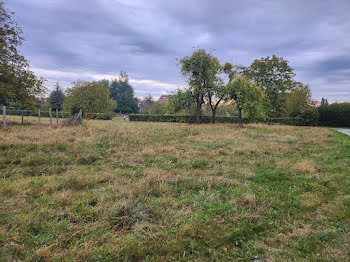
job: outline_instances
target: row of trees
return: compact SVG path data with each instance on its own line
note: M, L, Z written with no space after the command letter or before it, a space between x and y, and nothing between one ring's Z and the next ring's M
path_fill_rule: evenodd
M105 79L97 82L95 81L91 82L79 80L73 83L73 87L67 89L65 93L58 83L56 85L54 90L50 93L47 104L44 107L67 111L71 113L77 113L81 108L84 114L89 112L94 113L107 112L112 111L124 113L136 113L139 111L137 98L135 97L133 88L129 83L128 75L124 72L121 72L119 77L110 81Z
M288 65L288 61L276 56L262 58L253 62L250 66L234 65L227 63L222 65L216 57L202 49L194 50L192 55L178 60L181 67L181 71L187 81L189 87L184 90L179 90L170 97L170 107L175 112L180 112L186 109L191 109L196 118L196 122L200 123L201 116L203 113L203 107L207 106L211 109L212 121L214 124L217 111L221 104L233 102L235 105L237 117L240 125L242 124L242 116L252 119L253 118L280 117L288 116L293 117L297 116L311 118L317 118L317 109L311 104L311 93L308 86L294 80L295 74L292 68Z
M33 72L29 68L29 64L25 57L21 55L18 49L23 42L22 31L16 22L12 18L13 13L5 8L4 2L0 1L0 79L0 104L7 105L11 103L19 103L23 105L31 106L35 106L35 97L47 91L43 84L44 83L44 79L36 77Z

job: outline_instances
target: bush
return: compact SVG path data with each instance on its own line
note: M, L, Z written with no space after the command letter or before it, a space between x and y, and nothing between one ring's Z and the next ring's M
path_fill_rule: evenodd
M158 122L166 122L189 123L195 123L195 116L188 116L166 115L161 115L139 114L129 114L129 121L135 121ZM277 124L292 125L300 126L309 124L303 118L299 117L289 117L287 118L271 118L267 120L259 119L254 122L258 123ZM238 123L237 117L216 116L216 123ZM201 116L201 123L211 123L211 116ZM249 119L242 119L245 124L249 123Z
M319 121L320 125L324 126L341 127L350 127L350 103L332 103L334 104L327 105L323 105L318 108L319 114Z
M105 120L112 120L112 113L108 112L109 113L89 113L87 116L88 119L92 119Z
M318 124L319 120L319 114L318 109L317 107L309 106L305 108L302 111L298 116L299 117L303 119L303 123L302 125L312 126L316 126Z
M129 116L129 120L132 121L137 121L158 122L168 122L187 123L195 123L195 116L170 115L161 115L141 114L130 114ZM217 123L237 123L237 117L221 117L217 116L216 119ZM211 116L201 116L201 123L210 123L211 121Z
M300 117L283 117L279 118L268 118L266 121L267 124L279 124L286 125L301 126L306 125L304 119Z

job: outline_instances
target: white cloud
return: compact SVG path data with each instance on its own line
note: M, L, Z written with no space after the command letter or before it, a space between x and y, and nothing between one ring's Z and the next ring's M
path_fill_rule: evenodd
M59 82L62 86L66 88L71 86L73 81L80 80L96 80L96 81L104 79L114 79L117 77L115 75L103 74L98 74L98 73L83 71L85 72L68 72L57 70L52 70L36 67L30 68L36 75L47 79L47 86L50 90L53 87L54 83ZM139 79L129 78L129 82L134 86L136 95L139 96L144 96L149 93L157 97L168 92L170 92L182 87L182 86L170 83L162 82L154 80L146 79Z

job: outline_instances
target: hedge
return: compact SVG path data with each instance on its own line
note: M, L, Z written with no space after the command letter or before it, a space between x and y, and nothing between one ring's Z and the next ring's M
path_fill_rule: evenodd
M109 113L88 113L87 116L88 119L92 119L105 120L112 120L112 113L108 112Z
M309 126L310 124L304 119L300 117L286 117L282 118L283 117L279 118L270 118L266 120L266 123L271 124L280 124L285 125L302 126Z
M158 122L166 122L189 123L195 123L195 116L189 116L167 115L161 115L139 114L129 114L129 121L135 121ZM262 120L250 121L247 119L243 119L243 123L256 122L260 123L275 124L295 125L299 126L306 125L304 119L297 117L291 117L287 118L271 118L267 120ZM216 123L238 123L238 118L236 117L216 116ZM211 116L201 116L201 123L211 123Z
M196 120L194 116L190 116L170 115L161 115L141 114L130 114L129 116L129 120L132 121L136 121L157 122L168 122L187 123L195 123ZM219 123L237 123L237 117L223 117L219 116L217 117L216 118L216 122ZM209 116L201 116L201 123L210 123L211 121L211 117Z
M324 126L341 127L350 127L350 103L332 103L334 104L327 105L323 105L319 107L319 121L320 125Z

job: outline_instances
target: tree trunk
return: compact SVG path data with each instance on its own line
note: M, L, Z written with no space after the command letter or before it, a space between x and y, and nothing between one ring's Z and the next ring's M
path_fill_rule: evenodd
M212 112L212 123L215 124L216 113L216 109L213 109Z
M214 125L216 118L216 114L217 108L222 99L222 98L219 99L213 107L212 102L211 96L209 96L209 101L210 107L212 111L212 121L211 121Z
M238 107L238 121L239 127L243 127L242 116L242 108Z
M201 108L203 101L203 95L198 95L196 101L197 99L196 112L196 124L200 124L201 122Z

